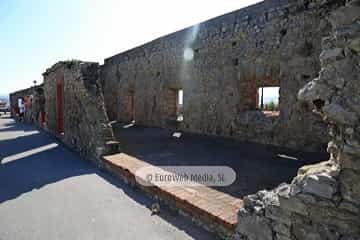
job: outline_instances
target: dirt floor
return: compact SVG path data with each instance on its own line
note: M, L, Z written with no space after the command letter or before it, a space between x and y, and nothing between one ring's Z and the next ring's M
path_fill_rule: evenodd
M162 129L158 128L149 128L121 123L117 123L113 125L116 138L120 141L123 152L157 166L180 165L200 166L205 165L211 166L216 165L228 166L234 169L237 175L237 179L232 185L225 187L216 187L217 190L227 193L235 197L242 197L256 192L263 189L271 189L284 182L289 182L296 175L297 171L301 166L318 162L328 159L328 153L310 153L297 151L285 148L246 142L241 142L230 139L215 137L188 134L184 134L179 138L172 137L173 130Z

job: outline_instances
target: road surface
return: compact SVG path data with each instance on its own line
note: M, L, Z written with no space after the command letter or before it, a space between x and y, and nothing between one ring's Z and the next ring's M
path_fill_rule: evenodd
M161 214L152 216L149 207L153 202L141 192L132 188L97 169L91 164L60 144L53 138L31 126L20 123L15 123L12 119L1 117L0 123L0 240L38 240L75 239L128 240L144 239L148 240L183 239L216 239L213 235L194 225L190 221L166 209L162 208Z

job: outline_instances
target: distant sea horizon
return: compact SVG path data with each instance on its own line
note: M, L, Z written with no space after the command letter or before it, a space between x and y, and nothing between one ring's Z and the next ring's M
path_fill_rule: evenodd
M9 101L9 95L7 94L0 94L0 100L4 100L2 101L6 100L4 101Z
M274 102L276 105L279 101L280 100L276 97L264 97L264 103L266 104L272 102Z

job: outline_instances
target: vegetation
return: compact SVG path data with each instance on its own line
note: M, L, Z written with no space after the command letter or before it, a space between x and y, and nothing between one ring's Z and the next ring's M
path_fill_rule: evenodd
M81 62L81 61L76 59L72 59L70 60L62 61L61 63L65 64L66 67L70 69L73 68L71 67Z
M279 110L279 106L278 103L273 102L275 101L271 101L271 102L264 104L264 109L262 110L271 111L277 111Z

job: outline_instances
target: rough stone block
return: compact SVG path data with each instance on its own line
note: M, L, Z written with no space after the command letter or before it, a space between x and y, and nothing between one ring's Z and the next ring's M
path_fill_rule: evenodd
M338 48L334 48L332 49L328 49L321 52L320 56L320 60L323 61L335 60L344 57L343 50L344 49Z
M347 146L344 146L344 149L339 158L340 160L340 164L342 168L352 169L358 171L360 171L360 160L359 156L360 152L358 155L353 155L354 151L356 151L356 150Z
M349 48L358 53L360 52L360 39L355 39L354 41L353 39L349 45Z
M336 204L328 199L320 198L318 196L310 194L300 193L302 194L297 194L295 197L299 199L307 204L310 204L315 205L321 207L336 207Z
M265 217L266 217L274 221L275 222L282 223L289 226L291 224L291 220L290 213L286 211L278 206L267 206L265 210Z
M276 235L276 239L279 240L291 240L291 238L287 236L277 233Z
M309 226L298 224L294 224L292 229L295 239L318 240L324 240L320 234L316 229L316 228Z
M340 203L339 208L345 210L346 210L355 214L360 215L360 205L357 205L353 203L349 202L345 200L344 200Z
M273 234L271 226L270 221L264 217L258 216L254 214L251 214L243 209L241 209L239 214L238 223L236 230L236 231L252 240L273 240L272 236Z
M360 155L360 146L359 148L358 144L345 144L343 148L343 152L346 154L353 155L353 158L359 157Z
M274 223L273 225L273 229L276 233L280 234L289 238L291 237L291 229L289 225L287 225L280 223Z
M355 113L351 112L348 111L341 106L337 104L327 104L322 109L327 118L332 121L339 124L349 125L351 126L355 124L358 119Z
M306 177L304 181L303 187L303 191L307 193L310 193L323 198L331 199L334 194L336 193L337 189L337 187L336 180L330 176L329 176L325 174L322 174L318 175L311 175Z
M279 197L279 199L280 207L286 211L292 213L290 212L295 212L301 215L307 216L308 214L308 209L307 205L300 200L292 197L289 198L285 197Z
M336 11L333 12L330 16L330 21L334 27L338 27L342 25L348 25L359 19L360 19L360 13L359 15L360 10L360 6L352 5L354 6L345 6L340 8Z
M357 214L334 207L322 207L309 205L308 207L310 213L309 218L313 224L317 223L318 224L326 226L334 226L343 232L353 233L359 231L360 224L360 220Z
M105 144L105 154L111 154L118 153L120 150L120 143L117 141L107 141Z
M351 202L355 203L360 204L360 176L359 172L349 169L345 169L341 171L340 178L340 182L341 192L343 196L343 198Z
M315 79L307 84L301 89L299 91L298 96L298 100L311 103L315 100L319 99L324 100L324 101L328 99L332 92L332 90L326 85L321 83Z

